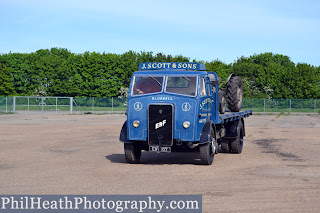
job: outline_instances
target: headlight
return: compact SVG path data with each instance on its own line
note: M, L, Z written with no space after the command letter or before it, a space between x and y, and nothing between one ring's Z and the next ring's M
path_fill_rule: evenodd
M139 127L140 123L138 120L136 120L133 122L133 126L136 128Z
M183 127L186 129L190 127L190 122L189 121L185 121L183 124Z

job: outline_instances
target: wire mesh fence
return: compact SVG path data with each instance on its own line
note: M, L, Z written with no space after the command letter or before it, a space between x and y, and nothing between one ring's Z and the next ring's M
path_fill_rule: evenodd
M72 101L73 97L48 97L28 96L16 96L12 97L0 97L0 113L15 113L22 114L45 113L72 113L72 108L73 106Z
M4 97L0 96L0 113L13 113L13 97Z
M124 113L127 109L127 100L123 98L116 98L112 97L108 98L86 97L44 97L22 96L15 96L11 97L0 97L0 113L34 114L44 113L67 114L75 114L98 113Z
M78 111L81 113L124 113L127 109L127 99L123 98L107 97L108 98L87 97L75 97L74 100L74 112Z
M0 97L0 113L19 113L23 114L42 113L71 114L78 114L93 113L100 114L107 113L124 113L127 109L127 99L123 98L109 97L105 98L89 97L39 97L17 96L11 97ZM296 113L315 113L320 114L320 99L244 99L243 101L242 110L252 109L255 113L263 112L268 113L270 112L275 113L279 112Z
M251 109L255 112L277 112L298 113L320 113L320 99L244 99L243 101L242 110Z

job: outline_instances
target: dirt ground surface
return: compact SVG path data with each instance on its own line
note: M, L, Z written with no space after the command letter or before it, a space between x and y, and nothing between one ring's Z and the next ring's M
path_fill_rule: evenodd
M212 166L199 165L200 161L198 153L158 153L142 152L141 164L132 165L125 162L123 144L118 140L120 130L125 119L126 115L18 115L0 115L0 195L15 194L76 194L80 195L91 194L197 194L203 194L203 212L320 212L320 115L254 115L245 119L246 133L243 152L239 154L230 154L220 153L216 155Z

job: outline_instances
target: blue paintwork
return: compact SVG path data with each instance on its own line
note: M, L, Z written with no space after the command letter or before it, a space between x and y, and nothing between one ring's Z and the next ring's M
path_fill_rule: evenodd
M251 114L252 116L252 110L245 110L247 111L235 112L227 113L219 116L219 122L217 123L222 124L226 123L230 121L240 120L238 119L249 117Z
M202 129L205 123L210 120L214 122L214 124L222 124L234 120L249 116L252 112L251 110L243 112L220 115L218 108L218 92L210 95L203 96L199 96L200 80L203 76L206 80L209 74L214 74L217 80L219 78L215 72L179 70L167 70L156 71L154 70L140 71L134 72L129 91L131 91L135 76L146 76L150 75L155 76L179 76L183 75L190 76L190 75L198 77L197 82L197 92L196 96L190 96L177 94L167 93L163 91L166 86L164 82L162 92L156 93L132 96L130 93L128 96L128 109L127 114L128 136L128 140L135 141L147 141L148 131L148 105L153 104L170 104L174 106L173 136L175 140L188 141L199 141ZM183 126L183 121L188 121L192 124L186 130ZM135 120L140 121L140 125L137 129L132 125ZM219 91L218 85L215 85L217 91ZM200 64L196 64L195 67L200 67ZM151 64L153 63L144 63L144 65ZM166 63L171 65L174 63ZM202 116L199 118L199 113Z

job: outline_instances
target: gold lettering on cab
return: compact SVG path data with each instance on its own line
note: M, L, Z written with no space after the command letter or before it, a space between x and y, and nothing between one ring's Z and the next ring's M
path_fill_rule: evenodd
M168 63L162 62L160 63L154 62L152 63L147 63L143 64L141 68L142 70L151 69L189 69L196 70L197 68L197 64L195 63L186 63L188 62L182 63Z

